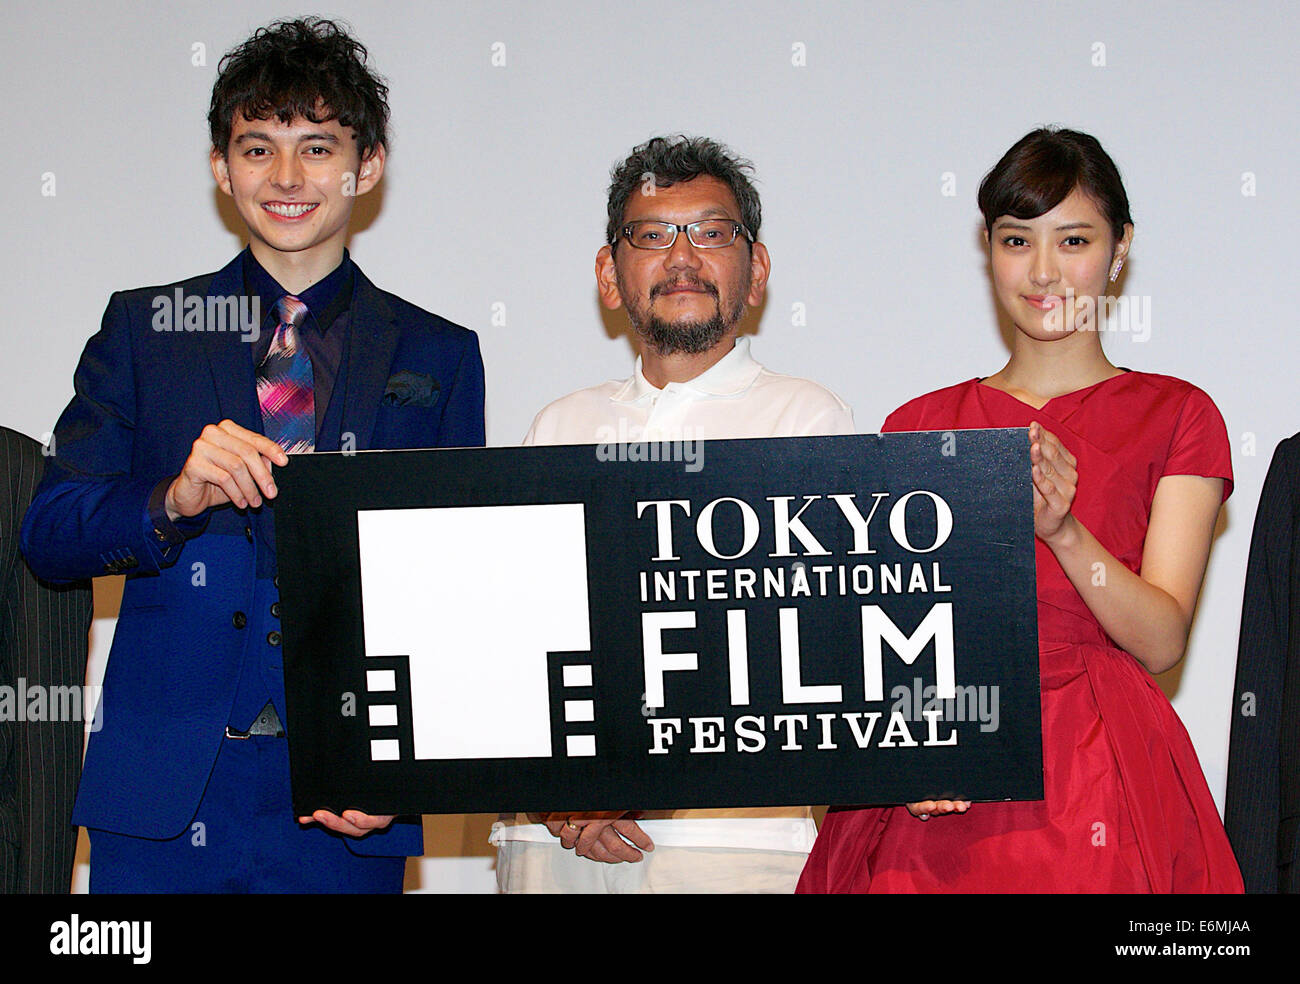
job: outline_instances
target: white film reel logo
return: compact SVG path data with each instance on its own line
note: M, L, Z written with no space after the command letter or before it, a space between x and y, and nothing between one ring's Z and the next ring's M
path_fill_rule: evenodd
M584 507L580 503L362 511L357 514L367 657L408 655L415 759L538 758L553 755L547 653L590 650ZM569 699L564 702L565 721L583 732L596 715L593 700ZM565 665L562 682L566 688L591 686L591 664ZM594 734L567 734L567 755L595 755ZM371 725L396 725L398 707L372 700ZM396 739L372 740L372 760L398 758ZM372 671L366 680L373 694L390 685L391 671Z

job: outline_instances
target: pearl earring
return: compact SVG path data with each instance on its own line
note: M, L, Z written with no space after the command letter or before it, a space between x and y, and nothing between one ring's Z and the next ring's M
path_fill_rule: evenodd
M1116 282L1123 267L1124 260L1121 258L1116 263L1111 273L1109 278L1112 283Z

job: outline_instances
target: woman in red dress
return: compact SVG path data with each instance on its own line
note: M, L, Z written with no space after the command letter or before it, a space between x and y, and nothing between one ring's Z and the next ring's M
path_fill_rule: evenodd
M999 372L914 399L889 416L884 431L1027 427L1033 479L1045 799L1029 802L929 801L894 807L829 812L799 884L800 892L1241 892L1242 879L1186 729L1150 675L1172 668L1183 656L1218 514L1233 484L1224 420L1206 393L1178 378L1117 368L1102 352L1097 309L1127 258L1133 231L1126 195L1114 164L1094 138L1074 131L1039 129L1018 141L982 182L979 193L997 302L1015 327L1011 358Z

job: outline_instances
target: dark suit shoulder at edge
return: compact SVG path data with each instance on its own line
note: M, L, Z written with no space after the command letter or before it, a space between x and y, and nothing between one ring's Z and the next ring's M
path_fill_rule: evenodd
M206 296L209 287L217 272L210 272L168 284L138 287L114 291L112 297L120 297L129 305L140 302L151 302L152 298L160 294L173 295L178 288L186 295L195 295Z
M381 291L392 307L395 314L404 328L426 331L446 333L455 336L460 336L463 341L476 334L473 330L460 325L391 294Z
M457 324L377 286L357 266L355 270L358 279L357 288L371 290L379 301L388 305L404 327L427 331L444 332L454 335L461 334L466 339L475 334L472 330Z
M1292 462L1300 459L1300 432L1287 438L1282 439L1275 448L1273 458L1274 462Z

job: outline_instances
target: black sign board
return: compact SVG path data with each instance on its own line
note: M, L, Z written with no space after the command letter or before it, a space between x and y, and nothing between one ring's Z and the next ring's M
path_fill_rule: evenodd
M378 814L896 803L930 798L1037 799L1042 792L1034 553L1028 442L1024 430L970 431L651 444L305 454L280 471L276 520L294 810L354 808Z

